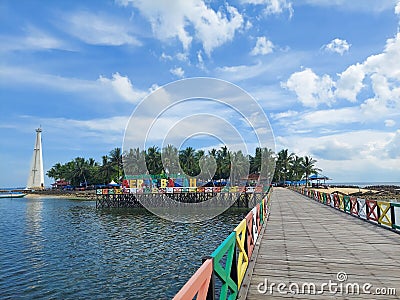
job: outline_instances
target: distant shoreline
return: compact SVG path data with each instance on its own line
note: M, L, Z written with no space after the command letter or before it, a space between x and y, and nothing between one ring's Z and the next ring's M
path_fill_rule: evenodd
M88 200L92 201L96 200L96 195L95 190L81 191L72 191L50 190L43 190L41 191L34 191L24 192L27 194L26 198L39 198L44 196L48 196L56 198L64 199L77 200Z
M367 197L371 199L392 199L400 202L400 182L394 182L370 183L360 183L333 183L325 184L325 186L313 187L309 187L309 188L330 193L337 192L346 195L351 195L363 197ZM25 193L27 198L39 198L44 196L65 199L87 201L96 201L96 190L78 191L53 190L47 189L49 190L28 191L23 189L15 189L9 188L7 189L0 189L0 191L8 192L11 191L17 191Z

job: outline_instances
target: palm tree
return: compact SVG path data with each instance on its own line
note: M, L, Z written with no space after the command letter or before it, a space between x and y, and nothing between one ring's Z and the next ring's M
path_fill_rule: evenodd
M291 176L290 179L294 181L300 181L304 174L303 162L303 158L296 155L295 155L292 160L291 162L290 169Z
M195 172L196 159L195 158L195 149L191 147L187 147L186 149L182 150L179 151L179 159L183 170L187 175L194 176Z
M167 145L167 146L162 149L162 153L161 154L165 173L170 174L175 174L179 172L180 172L178 149L174 146L170 144Z
M247 177L249 174L250 163L247 157L243 154L241 150L237 151L230 154L232 167L231 170L231 184L235 185L239 184L241 179Z
M120 179L120 171L122 168L122 152L121 148L117 147L110 151L110 161L112 166L117 168L118 180Z
M199 150L196 154L196 160L198 156L199 161L198 162L200 170L200 175L199 173L198 178L205 181L209 181L212 180L216 172L217 166L215 158L211 155L202 155L201 157L199 153L198 155Z
M222 146L221 149L217 151L217 170L218 178L216 179L227 179L230 175L231 164L230 159L230 154L228 150L227 146Z
M76 185L81 184L83 178L86 188L87 186L87 176L89 172L89 169L87 161L85 161L85 159L81 157L77 157L73 162L74 163L74 167L72 177L72 182Z
M273 175L274 177L275 165L276 163L274 153L272 149L256 147L255 152L255 157L249 155L250 169L250 173L255 174L259 174L260 180L266 180L268 185L272 180Z
M102 164L100 168L100 173L104 184L106 184L110 182L113 171L113 167L111 163L110 162L109 158L107 155L103 155L105 156L102 156Z
M318 174L316 173L323 171L320 169L315 167L315 164L317 161L313 159L313 158L309 156L305 156L303 160L303 164L302 165L304 174L305 172L306 180L306 186L308 186L308 179L311 174Z
M156 146L152 146L147 149L146 157L146 161L147 169L150 174L159 174L163 171L162 170L161 154L158 147Z
M59 163L56 163L52 168L47 171L46 175L50 178L52 178L56 181L60 179L63 179L65 174L64 175L65 170L66 169L62 167L64 166Z
M277 162L277 166L279 166L280 170L279 170L283 176L284 182L286 182L287 176L290 169L290 164L293 158L294 154L295 153L292 153L288 154L288 149L282 149L278 154Z
M142 151L138 148L133 149L131 148L127 153L126 150L122 157L123 159L123 164L124 170L126 175L135 175L144 174L146 173L146 169L145 160L146 155L145 151Z

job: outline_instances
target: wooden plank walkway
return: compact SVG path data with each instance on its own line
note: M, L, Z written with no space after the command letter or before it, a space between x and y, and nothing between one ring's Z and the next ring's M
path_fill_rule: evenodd
M325 206L292 191L281 188L275 188L272 197L272 204L270 216L260 246L247 294L247 299L271 299L290 298L315 299L329 298L352 299L400 299L400 235L345 214L332 208ZM380 291L388 293L394 292L386 288L396 288L396 295L377 295ZM301 292L303 284L305 293L301 294L291 294L289 288L290 283L292 290ZM280 283L286 284L286 288L281 286L281 291L289 293L283 295L276 286ZM350 284L354 284L354 291L360 286L360 295L355 295ZM323 293L314 295L308 291L313 290L314 283L318 294L322 289ZM339 281L337 276L347 276L347 280ZM269 288L271 284L275 284L272 289ZM328 286L330 280L332 284Z

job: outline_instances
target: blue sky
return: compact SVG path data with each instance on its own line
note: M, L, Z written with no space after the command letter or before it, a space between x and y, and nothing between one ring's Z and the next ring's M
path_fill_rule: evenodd
M392 0L261 0L207 1L195 0L161 1L112 0L104 1L4 1L0 2L0 132L2 136L0 148L0 186L25 186L37 127L43 127L43 150L45 171L57 162L66 162L77 156L92 157L98 160L116 146L121 146L126 124L132 112L143 97L158 87L182 78L209 76L229 81L244 89L257 99L268 117L275 135L276 149L288 148L299 155L310 155L318 160L318 166L337 182L348 181L400 181L400 36L399 32L400 2ZM47 177L46 185L52 183Z

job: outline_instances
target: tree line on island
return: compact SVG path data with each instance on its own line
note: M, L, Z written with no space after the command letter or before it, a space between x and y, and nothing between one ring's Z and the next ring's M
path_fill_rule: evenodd
M248 174L258 174L267 178L273 177L272 182L281 183L306 179L312 174L316 174L321 171L316 165L317 161L309 156L301 157L284 149L275 154L271 149L263 148L256 148L254 155L246 155L241 151L229 151L226 146L216 149L212 149L207 152L189 147L179 150L174 146L168 145L161 150L156 146L149 147L146 151L138 148L123 152L121 148L115 148L106 155L102 156L102 161L98 162L92 158L86 159L82 157L78 157L64 164L57 163L47 171L46 175L51 179L68 181L73 186L84 186L106 184L113 180L118 183L124 175L140 174L165 175L176 174L181 171L190 176L200 176L202 169L212 170L214 175L204 174L204 180L217 180L230 178L232 182L238 182L244 171ZM144 170L140 166L139 161L143 162ZM231 173L231 165L234 165L233 171Z

